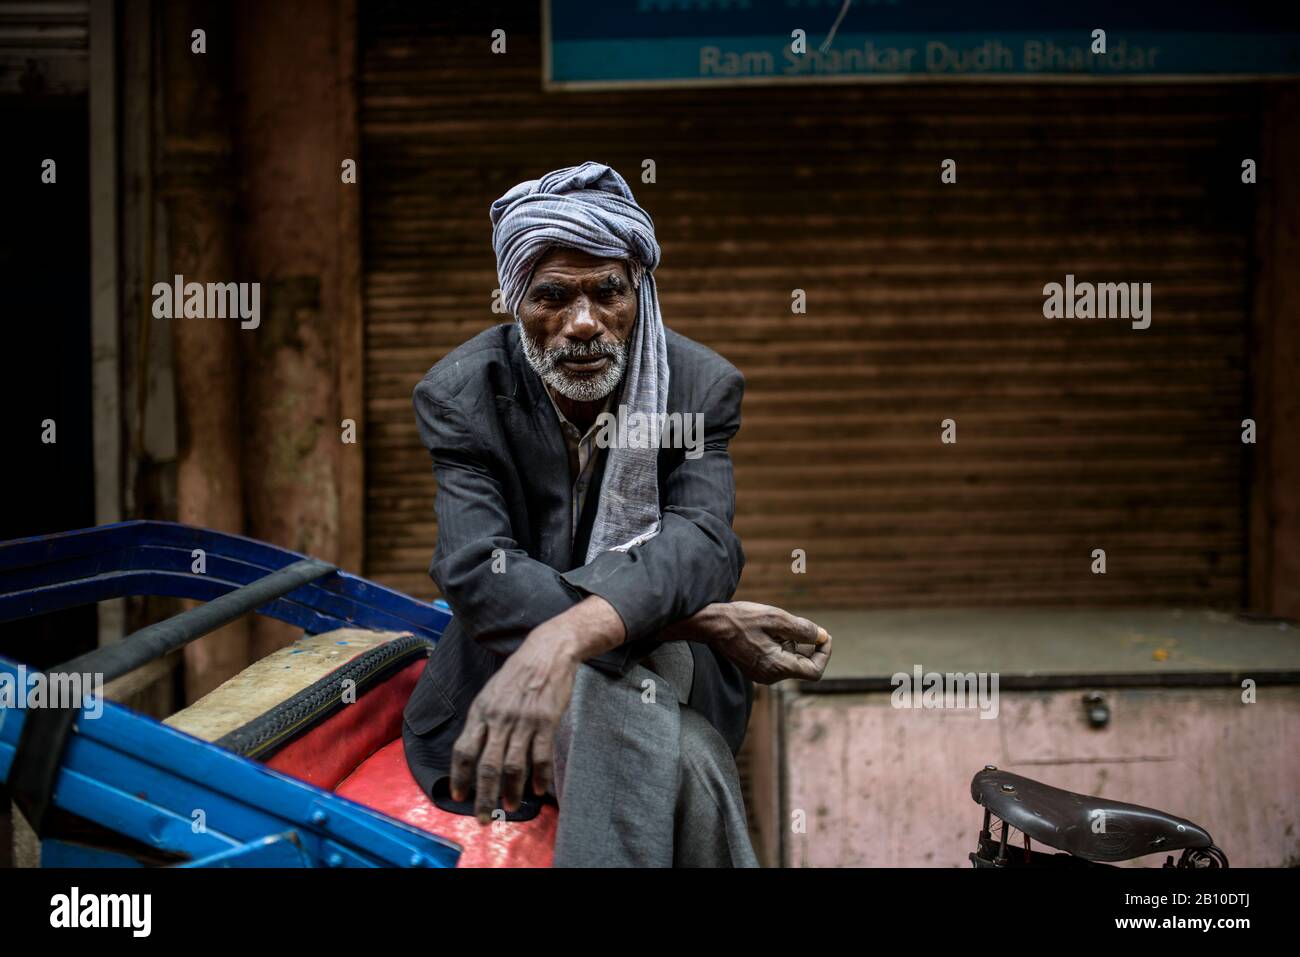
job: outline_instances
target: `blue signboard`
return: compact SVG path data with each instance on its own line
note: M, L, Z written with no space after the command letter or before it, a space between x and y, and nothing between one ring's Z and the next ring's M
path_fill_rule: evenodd
M1300 5L1293 0L1001 0L955 3L950 0L802 0L544 0L545 82L548 88L618 87L752 83L893 81L905 79L1124 79L1247 78L1300 76Z

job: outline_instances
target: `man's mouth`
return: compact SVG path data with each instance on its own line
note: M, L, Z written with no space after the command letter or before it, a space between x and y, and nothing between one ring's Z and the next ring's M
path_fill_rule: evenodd
M601 371L607 366L610 360L606 354L584 357L563 359L560 364L567 370L581 374L588 374Z

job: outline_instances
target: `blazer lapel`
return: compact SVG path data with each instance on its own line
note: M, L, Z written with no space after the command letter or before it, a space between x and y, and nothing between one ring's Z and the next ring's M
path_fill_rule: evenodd
M525 490L539 559L553 567L567 570L572 535L571 488L567 451L557 418L540 378L527 363L518 344L516 325L514 333L511 359L514 382L513 395L496 397L506 428L521 483Z

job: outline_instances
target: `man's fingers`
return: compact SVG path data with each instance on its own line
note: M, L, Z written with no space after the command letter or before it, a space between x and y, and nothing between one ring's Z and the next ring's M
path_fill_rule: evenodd
M832 641L831 636L823 631L825 635L825 639L814 651L810 657L810 661L817 667L817 680L819 680L824 672L832 652Z
M539 796L547 792L552 786L554 769L554 733L549 729L541 729L532 737L532 779L533 793Z
M805 658L815 658L819 657L824 660L829 657L832 640L829 634L822 631L823 637L815 644L798 644L791 650Z
M813 681L821 679L831 654L832 642L828 634L826 640L820 645L812 649L809 655L782 650L779 654L779 665L785 677Z
M529 751L533 736L531 730L520 725L513 729L505 754L501 778L501 792L502 806L508 811L517 810L522 803Z
M792 615L795 631L794 641L800 644L811 644L815 645L821 642L821 635L826 633L811 620Z
M456 801L465 801L474 779L475 771L487 730L486 725L472 708L466 724L453 747L450 787L452 799Z
M773 606L775 630L769 626L769 636L784 646L803 645L816 645L822 642L825 632L811 620L797 616Z
M486 744L479 758L477 780L477 792L475 798L475 814L481 824L491 823L493 811L497 808L501 776L508 733L496 727L490 727Z
M753 680L763 684L771 684L788 679L817 680L819 675L812 659L787 650L778 648L769 650L766 655L751 668L746 670L747 675Z
M819 626L814 626L816 633L814 640L810 642L799 641L786 649L806 658L810 658L823 649L828 648L831 641L831 635Z

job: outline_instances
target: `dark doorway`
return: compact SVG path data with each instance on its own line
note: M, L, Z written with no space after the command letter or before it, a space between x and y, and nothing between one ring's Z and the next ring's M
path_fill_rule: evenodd
M5 148L0 154L5 196L4 228L0 232L0 275L3 279L6 344L0 395L8 435L0 541L95 525L91 390L88 108L85 96L0 96L0 128L5 130ZM97 621L94 605L0 625L0 656L48 668L95 646ZM42 182L42 163L55 160L55 183ZM54 443L43 442L47 419L54 421Z

